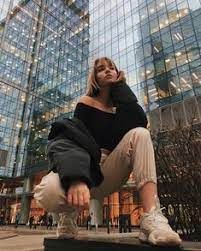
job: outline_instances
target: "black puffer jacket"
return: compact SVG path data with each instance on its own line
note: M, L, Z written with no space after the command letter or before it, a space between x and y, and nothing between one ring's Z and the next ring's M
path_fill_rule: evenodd
M48 138L49 142L47 146L47 154L49 159L50 165L50 170L53 170L54 172L58 172L63 188L67 190L71 182L77 180L83 181L87 184L89 188L99 185L103 180L103 176L100 170L99 164L101 156L101 152L99 147L96 143L94 139L90 134L81 120L75 118L71 119L65 118L52 124L51 130Z

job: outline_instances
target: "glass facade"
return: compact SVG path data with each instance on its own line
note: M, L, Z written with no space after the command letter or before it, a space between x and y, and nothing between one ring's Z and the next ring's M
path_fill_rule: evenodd
M32 120L30 126L29 140L27 150L27 160L26 164L28 172L37 172L40 167L44 170L45 160L45 150L49 128L52 122L60 117L65 116L71 117L77 100L85 91L87 73L88 71L88 46L89 40L88 9L88 5L87 1L68 1L67 5L65 1L46 1L41 8L41 18L42 24L38 28L40 32L38 36L38 42L35 49L38 55L35 59L36 63L35 71L32 75L32 90L35 95L32 104L33 105Z
M139 102L147 113L150 119L150 125L152 129L164 129L170 125L174 125L179 119L185 125L193 120L198 123L200 118L201 68L201 42L200 16L201 10L200 1L185 0L123 1L73 1L44 1L17 1L1 1L0 10L1 19L0 28L0 85L1 104L0 111L0 152L1 156L0 169L0 175L4 176L20 175L29 172L34 172L36 166L42 168L46 165L45 156L45 148L49 126L57 118L64 115L71 116L75 106L77 98L85 92L87 74L91 63L96 57L106 56L110 57L117 63L118 67L126 72L127 82L138 97Z
M21 5L23 11L16 7L16 1L5 1L2 6L2 10L8 6L8 11L6 16L1 20L0 27L1 40L0 41L0 121L1 119L0 128L0 153L6 157L1 159L0 168L0 175L5 176L10 176L15 175L16 168L20 157L21 160L24 153L24 147L22 127L24 118L24 112L28 104L28 96L30 72L29 71L31 65L32 49L34 42L32 38L34 35L34 27L36 23L35 16L37 16L39 9L34 3L28 3L25 5ZM19 167L19 172L22 170Z
M201 15L201 1L188 0L149 0L99 1L89 1L90 25L90 60L105 55L112 58L122 70L126 72L128 83L138 98L139 102L147 113L150 119L150 125L153 130L164 129L170 128L180 120L184 126L193 120L198 123L200 122L200 109L199 105L200 101L201 85L201 42L201 31L200 27ZM172 105L179 102L179 105Z
M42 166L42 169L47 168L45 160L45 146L47 142L47 136L50 125L54 120L63 115L71 116L76 103L77 98L85 92L86 80L88 69L88 62L89 26L88 1L51 1L29 1L5 1L0 6L1 13L0 34L1 39L0 48L0 121L0 152L1 156L0 169L0 176L19 176L33 172L37 172Z

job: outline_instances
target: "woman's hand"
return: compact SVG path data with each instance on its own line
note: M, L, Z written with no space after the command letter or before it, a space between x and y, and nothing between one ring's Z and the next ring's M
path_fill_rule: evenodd
M126 79L124 71L119 71L117 79L114 83L121 81L126 82Z
M72 206L74 206L80 208L84 207L85 208L89 207L90 196L90 192L88 187L84 182L76 181L78 182L73 182L69 188L66 196L67 198L67 203Z

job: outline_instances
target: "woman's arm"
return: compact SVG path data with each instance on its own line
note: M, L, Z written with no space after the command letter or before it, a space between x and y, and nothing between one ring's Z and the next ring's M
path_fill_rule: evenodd
M47 153L50 161L51 166L57 171L63 188L66 192L66 199L67 203L71 206L82 207L89 207L90 194L89 189L92 183L90 172L90 157L86 151L79 147L74 145L73 142L70 141L61 137L57 137L59 138L48 143Z
M130 88L125 82L121 81L120 81L116 83L114 83L111 87L111 97L114 104L115 105L119 106L128 104L133 103L137 103L137 99L135 95Z
M147 118L145 113L141 106L138 103L138 101L135 95L125 81L125 77L122 78L111 85L111 98L114 104L117 108L117 117L122 121L126 122L124 123L129 124L129 127L147 127Z
M58 137L48 143L47 148L47 155L50 162L51 169L57 171L59 175L64 190L68 190L69 185L74 181L82 181L86 183L91 188L93 181L91 180L90 167L90 157L88 153L81 147L77 145L72 141L62 136L58 136Z
M129 86L126 84L126 80L125 75L123 71L119 71L118 77L116 81L111 83L111 97L114 104L118 106L125 104L134 103L132 102L137 102L137 99L135 95L131 90Z

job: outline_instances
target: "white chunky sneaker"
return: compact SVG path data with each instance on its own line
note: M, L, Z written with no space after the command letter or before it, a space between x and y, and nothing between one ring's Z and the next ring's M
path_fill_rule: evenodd
M77 234L78 234L77 221L77 211L73 210L68 212L62 213L59 214L59 219L57 228L56 232L57 238L62 239L72 239L76 238Z
M172 229L168 223L168 221L166 217L162 214L162 209L158 209L154 208L148 213L144 213L140 223L140 230L139 239L140 241L149 243L153 245L162 246L178 246L181 244L181 240L178 234L174 231Z

